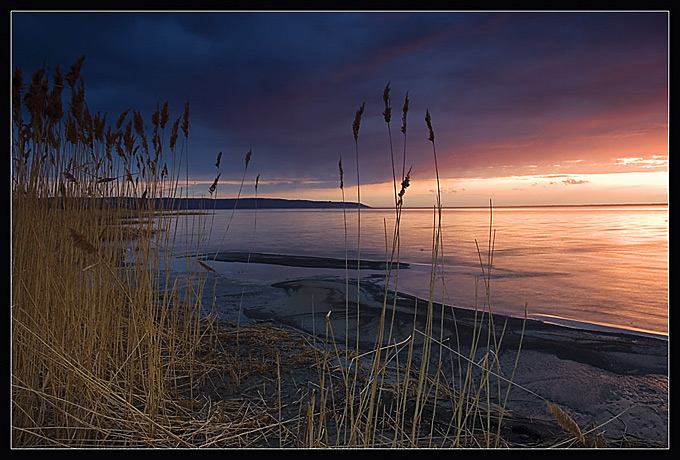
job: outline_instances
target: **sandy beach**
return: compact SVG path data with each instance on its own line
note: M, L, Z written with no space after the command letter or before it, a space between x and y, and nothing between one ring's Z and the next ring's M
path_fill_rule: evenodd
M576 421L583 432L593 429L611 439L640 438L662 448L669 445L669 402L668 339L620 330L591 330L531 320L492 315L494 333L489 335L488 315L478 311L435 305L432 335L436 340L430 360L443 363L442 373L455 379L462 364L497 356L501 381L513 383L505 406L511 417L516 416L515 435L519 438L561 433L547 404L556 405ZM378 279L362 282L358 292L356 282L321 274L265 284L228 282L222 278L213 284L211 295L216 299L223 319L233 321L235 312L241 325L270 323L322 338L328 335L327 323L336 345L353 347L356 342L357 298L359 302L359 337L362 350L373 350L385 296L384 287ZM391 329L390 344L411 340L421 344L426 325L427 300L399 294L396 302L390 292L387 298L387 322ZM470 355L473 336L482 337L483 346L478 347L474 356Z

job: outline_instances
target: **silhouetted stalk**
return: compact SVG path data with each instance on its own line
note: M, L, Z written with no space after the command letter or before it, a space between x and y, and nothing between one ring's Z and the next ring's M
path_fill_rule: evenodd
M253 244L255 239L257 228L257 220L258 188L260 175L256 176L255 189L255 203L254 218L252 238L251 239L247 258L246 265L239 304L239 307L237 319L236 342L236 355L238 358L239 348L240 320L241 320L243 300L245 292L245 282L247 282L248 269L250 265L250 261L251 257ZM248 156L247 160L249 161L250 157Z
M358 142L358 136L361 120L365 107L365 102L360 107L356 112L353 124L353 133L355 144L356 174L357 178L357 306L356 329L356 350L358 355L360 349L360 278L360 265L361 243L361 206L360 183L359 153ZM355 445L356 441L358 424L353 412L354 408L354 393L356 385L356 378L355 376L351 393L350 404L351 415L350 440L350 445ZM355 375L358 371L358 362L355 368Z
M243 173L236 199L233 206L230 217L228 221L219 244L217 249L216 249L213 257L213 261L216 260L219 253L219 250L222 246L229 230L240 198L248 169L248 167L252 154L252 148L245 154L245 164Z

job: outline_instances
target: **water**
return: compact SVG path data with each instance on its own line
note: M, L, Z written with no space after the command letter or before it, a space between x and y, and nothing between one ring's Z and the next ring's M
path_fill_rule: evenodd
M439 248L435 300L462 307L483 307L484 289L481 276L487 269L492 246L490 302L493 312L523 317L526 302L530 317L557 322L575 321L668 335L668 206L592 206L587 207L535 207L495 208L491 214L488 208L446 209L442 212L442 244ZM181 230L188 223L186 232L202 251L242 251L326 257L388 260L391 253L395 211L388 209L361 210L360 255L357 250L357 211L327 210L266 210L217 211L212 215L187 218L177 226ZM411 264L409 269L399 271L398 281L392 276L392 282L400 291L427 299L429 294L435 215L432 209L406 209L403 213L400 229L401 239L398 255L400 261ZM214 267L229 276L247 276L250 282L318 275L320 270L264 266L213 262ZM322 272L342 278L356 276L356 271L342 269ZM361 276L380 275L362 270Z

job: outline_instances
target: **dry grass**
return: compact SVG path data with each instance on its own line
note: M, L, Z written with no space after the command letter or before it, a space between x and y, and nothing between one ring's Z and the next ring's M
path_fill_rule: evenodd
M12 186L12 445L16 447L184 445L163 422L173 410L171 395L180 376L190 377L199 337L200 278L190 273L182 284L168 275L170 228L166 220L155 219L162 211L154 198L174 198L166 163L162 163L162 133L167 117L167 104L153 114L153 150L149 149L140 112L133 111L133 119L125 123L127 112L120 117L116 130L105 131L105 118L99 114L92 117L84 100L84 88L79 72L83 59L78 60L66 77L71 97L67 111L61 111L61 77L57 68L52 87L44 69L36 72L27 88L23 84L19 68L15 71L13 83L14 132ZM128 197L128 200L108 200L112 197Z
M495 329L488 293L493 254L491 222L486 266L479 256L486 296L467 356L437 335L449 310L435 311L434 291L443 258L440 193L433 212L432 270L424 331L414 325L411 337L396 344L392 334L397 295L389 306L390 280L398 286L401 212L411 180L406 168L406 127L409 99L405 96L401 129L404 145L401 179L397 175L392 152L390 86L383 92L394 183L395 218L380 321L373 350L360 350L358 329L356 346L337 344L328 316L325 330L314 336L264 323L249 327L218 322L202 302L206 275L218 275L211 266L201 261L182 276L171 275L176 219L157 219L180 211L160 208L158 198L177 200L183 160L188 158L189 104L172 125L167 141L165 130L170 117L167 102L151 114L151 143L140 111L123 111L113 128L99 112L92 116L85 101L80 58L64 78L56 67L52 84L43 68L25 85L19 68L13 73L12 94L14 130L12 164L11 445L18 448L55 447L101 448L138 447L170 448L337 447L513 447L509 427L528 422L505 413L502 393L512 382L498 377L498 357L487 350L498 349L504 333ZM569 437L550 441L601 446L604 441L594 430L582 431L560 407L548 406ZM360 203L359 170L359 128L366 104L361 104L353 124L357 170L357 199ZM436 150L430 111L425 116L438 180ZM456 355L458 375L449 374L442 357ZM357 209L357 256L360 260L361 214ZM63 89L71 97L65 110L61 105ZM339 161L340 182L344 200L344 171ZM215 193L221 171L208 191ZM635 444L636 439L621 439L619 444ZM246 171L253 150L245 154ZM214 166L220 169L221 151Z

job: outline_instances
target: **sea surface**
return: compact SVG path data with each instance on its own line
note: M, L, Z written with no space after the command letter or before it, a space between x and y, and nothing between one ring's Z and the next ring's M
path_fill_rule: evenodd
M212 213L180 217L174 251L192 253L228 251L383 261L391 260L409 264L408 268L390 271L390 286L402 292L428 300L434 266L434 300L465 308L491 308L491 312L522 317L527 306L528 317L557 323L619 328L668 336L669 316L669 285L668 281L669 243L668 205L584 206L465 208L442 209L441 217L432 209L404 209L400 218L398 246L393 246L396 216L395 209L330 210L302 209L218 210ZM254 283L323 275L343 279L360 277L385 278L385 271L356 270L356 266L336 269L320 269L210 261L211 265L224 276ZM441 226L440 244L434 245L435 230ZM488 303L484 279L489 276Z

